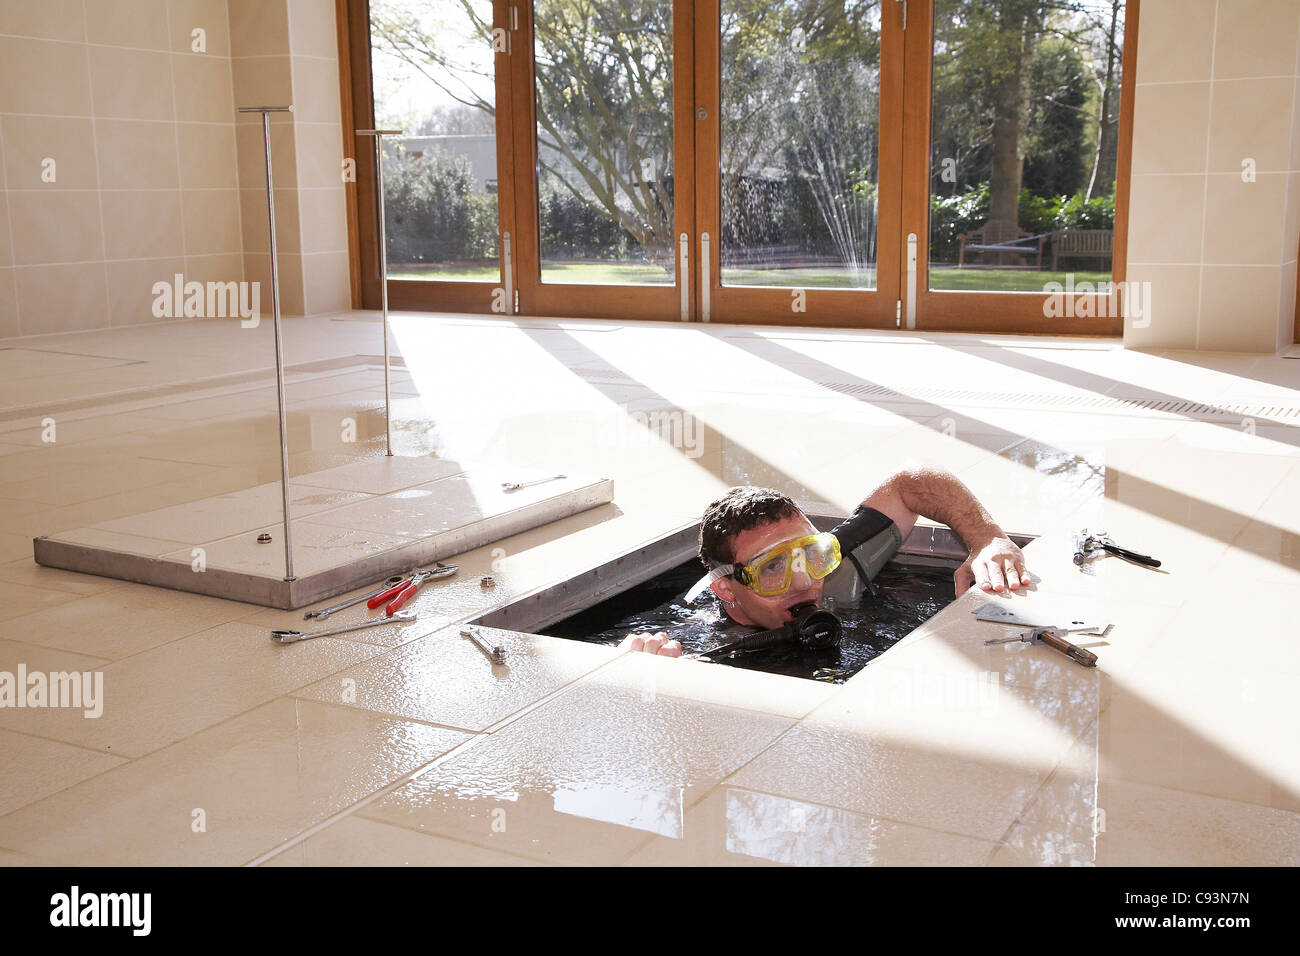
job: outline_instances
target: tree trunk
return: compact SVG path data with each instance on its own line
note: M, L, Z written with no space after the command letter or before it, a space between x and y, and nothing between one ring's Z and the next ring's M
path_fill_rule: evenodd
M1023 161L1019 151L1024 103L1022 85L1028 59L1032 52L1037 33L1038 5L1037 0L1003 3L994 64L995 74L989 219L1018 222L1018 204L1022 181Z
M1118 136L1118 91L1116 81L1116 68L1121 49L1117 42L1119 9L1123 0L1112 0L1112 13L1107 39L1107 65L1099 113L1098 139L1093 171L1086 197L1090 199L1111 193L1116 175Z

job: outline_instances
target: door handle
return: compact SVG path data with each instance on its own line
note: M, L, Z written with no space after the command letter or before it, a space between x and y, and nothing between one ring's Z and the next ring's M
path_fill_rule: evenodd
M690 276L688 268L689 240L688 234L684 232L679 235L679 252L678 279L680 286L680 321L685 322L690 321L689 310L689 280Z
M916 308L918 269L918 237L916 233L909 233L907 237L907 293L906 316L906 328L913 331L916 327Z
M711 263L710 256L710 235L705 231L700 238L701 251L700 256L700 272L701 276L700 299L701 321L710 322L710 294L711 288L710 267Z

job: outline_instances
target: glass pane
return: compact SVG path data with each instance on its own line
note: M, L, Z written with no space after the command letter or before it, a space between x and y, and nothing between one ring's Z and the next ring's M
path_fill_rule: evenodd
M541 278L543 282L606 284L674 284L672 0L536 0L534 5L535 65Z
M1016 291L1043 293L1048 282L1110 282L1125 0L936 0L932 108L929 287L936 290Z
M721 7L721 281L728 285L875 289L876 281L880 58L880 2L825 2L821 0L723 0Z
M387 253L389 278L499 282L494 63L491 38L492 0L429 3L425 0L369 0L375 120L378 128L405 129L405 136L386 138L384 160ZM357 149L373 148L368 138L358 138Z

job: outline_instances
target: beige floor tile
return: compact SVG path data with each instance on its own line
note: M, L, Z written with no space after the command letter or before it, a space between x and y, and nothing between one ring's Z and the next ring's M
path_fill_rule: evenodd
M293 572L299 577L342 565L411 543L411 538L315 524L308 520L298 520L291 524ZM192 559L192 549L199 546L204 550L208 567L282 579L285 573L284 528L280 520L231 537L185 545L183 548L163 553L160 557L165 560L189 563ZM264 543L257 539L265 533L272 539Z
M1168 637L1147 662L1118 662L1112 666L1111 704L1101 715L1101 753L1108 778L1300 812L1300 757L1289 738L1294 721L1294 674L1271 669L1250 674L1222 666L1217 659L1178 653L1175 635Z
M95 530L173 541L208 542L250 531L282 519L283 505L279 484L275 483L236 493L199 500L100 523ZM290 482L290 515L296 519L366 497L358 493L324 491Z
M1103 783L1100 791L1105 829L1097 838L1097 863L1110 866L1296 866L1300 858L1300 813L1236 803L1196 794L1122 782Z
M624 858L651 833L681 837L684 813L721 779L752 758L791 724L789 720L663 697L647 700L618 687L602 686L597 676L511 723L360 812L366 817L553 863L613 863Z
M983 865L995 847L993 843L764 793L723 785L686 813L683 838L655 836L623 862L628 866L746 866L780 864L800 866Z
M990 862L1000 866L1078 865L1163 866L1295 865L1300 814L1117 779L1109 775L1104 754L1099 755L1096 741L1086 739L1077 746L1010 829Z
M57 505L92 500L114 491L156 485L168 481L194 478L209 470L211 466L156 460L113 461L92 470L71 468L54 470L40 477L0 482L0 496Z
M393 456L360 461L299 478L300 483L331 489L362 492L370 494L384 494L462 472L464 468L459 462L430 458L408 458Z
M1260 519L1250 521L1233 540L1225 558L1231 568L1234 578L1249 585L1275 583L1294 595L1300 587L1300 533L1287 526L1280 526L1262 515Z
M29 671L41 671L94 670L109 662L106 659L28 644L17 640L0 640L0 670L16 673L18 663L24 664Z
M166 427L170 424L163 419L139 412L126 412L118 414L99 414L83 417L72 417L68 415L55 416L57 447L64 448L97 443L107 435L120 436L148 433ZM44 427L38 422L9 429L13 422L3 425L5 440L21 445L30 452L44 451L49 447L44 434Z
M151 755L132 762L0 818L0 844L38 862L65 865L234 865L250 861L436 758L466 738L457 732L283 697Z
M30 559L32 555L32 535L7 532L0 532L0 562L11 562L22 558Z
M665 695L710 704L750 710L778 716L801 718L833 696L839 688L823 682L755 671L728 668L720 674L718 668L725 665L626 652L600 671L601 683L620 687L643 696Z
M91 526L64 531L56 531L43 536L61 542L125 554L158 558L184 548L184 559L187 564L193 560L192 545L187 545L183 539L163 539L108 530Z
M297 696L357 707L389 715L475 731L482 731L615 658L618 652L602 646L555 638L535 637L489 628L478 628L484 639L506 649L506 665L494 665L455 626L405 644L395 651L295 691Z
M382 652L378 647L324 637L290 645L280 645L270 640L268 629L236 623L222 625L103 666L103 715L87 720L79 710L0 710L0 726L129 757L142 756L329 674L339 671Z
M76 599L78 595L65 591L34 587L8 582L0 584L0 622L60 605Z
M1027 631L1027 627L978 621L975 614L990 602L1015 613L1020 619L1043 625L1078 626L1099 622L1112 625L1103 636L1082 633L1071 636L1072 642L1099 655L1098 668L1104 673L1115 659L1136 660L1152 652L1172 627L1178 605L1149 602L1141 604L1116 600L1101 593L1058 587L1055 576L1050 575L1033 589L998 594L971 589L955 605L967 613L942 612L891 650L886 662L915 669L930 667L999 673L1000 679L1035 686L1060 683L1063 691L1092 672L1047 647L1017 642L986 646L985 640L1016 636ZM1030 570L1037 573L1031 550L1028 556Z
M6 770L0 780L0 816L4 815L125 762L118 757L6 730L0 730L0 750L4 751Z
M96 593L117 587L124 583L119 580L46 567L36 564L33 558L29 557L0 564L0 582L85 595Z
M1099 854L1098 836L1106 829L1106 812L1099 802L1098 793L1102 778L1099 750L1098 725L1094 725L1072 747L1066 757L1018 815L1016 821L1009 827L989 861L992 866L1021 866L1096 865Z
M529 866L542 865L537 861L446 838L433 836L359 817L354 814L346 817L265 862L262 866L439 866Z
M27 643L116 660L237 619L247 613L247 605L215 598L124 582L121 587L77 599L50 610L27 615L5 622L7 636Z
M902 667L868 666L838 696L806 718L777 743L726 782L734 785L985 840L997 840L1063 757L1071 743L1096 720L1099 702L1089 693L1076 700L1060 698L1053 687L1042 690L997 681L992 675L913 671Z

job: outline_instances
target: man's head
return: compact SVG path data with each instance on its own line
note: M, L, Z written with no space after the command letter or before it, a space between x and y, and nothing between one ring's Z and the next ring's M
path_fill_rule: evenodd
M706 566L712 568L731 563L746 564L780 544L815 532L813 525L790 497L772 489L742 486L732 489L708 506L702 520L699 539L699 556ZM717 580L710 586L723 602L730 617L740 623L773 629L792 619L789 608L809 601L821 603L822 581L811 577L798 562L793 568L789 590L766 598L730 577Z

